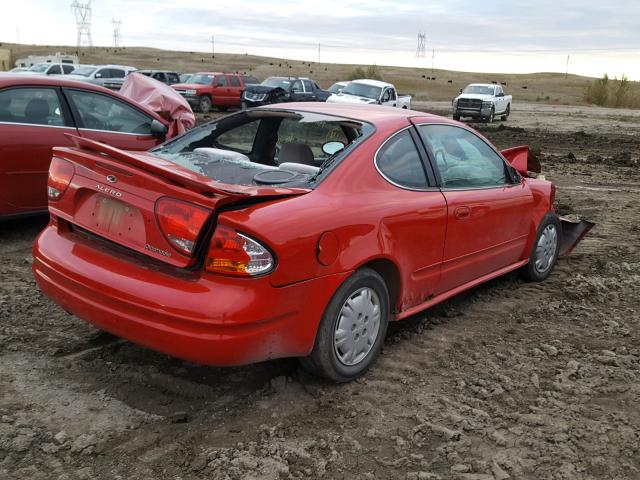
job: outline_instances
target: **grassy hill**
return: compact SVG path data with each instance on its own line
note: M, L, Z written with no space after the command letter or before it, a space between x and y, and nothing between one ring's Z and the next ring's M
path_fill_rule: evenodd
M239 54L216 54L214 59L211 54L200 52L169 51L151 48L135 47L116 49L108 47L97 47L79 50L80 63L91 64L103 64L107 63L130 65L140 68L166 69L181 72L216 71L251 73L261 79L274 75L308 76L313 78L326 88L336 81L346 79L357 65L306 62ZM585 88L593 78L555 73L513 74L488 74L440 70L385 66L377 66L385 80L395 84L400 92L413 94L417 100L451 100L461 88L472 82L497 82L506 83L505 91L514 95L515 101L567 104L583 104ZM76 48L67 46L46 46L3 43L0 47L12 49L14 59L32 55L45 55L57 52L76 53ZM634 90L639 86L634 84Z

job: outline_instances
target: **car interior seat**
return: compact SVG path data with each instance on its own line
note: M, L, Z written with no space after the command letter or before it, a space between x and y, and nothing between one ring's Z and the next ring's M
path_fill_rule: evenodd
M36 98L29 101L26 107L24 112L25 116L25 120L31 123L47 125L50 113L49 103L43 99Z
M278 160L278 164L287 163L297 163L316 167L318 166L312 151L308 145L300 143L286 143L281 146L279 153Z

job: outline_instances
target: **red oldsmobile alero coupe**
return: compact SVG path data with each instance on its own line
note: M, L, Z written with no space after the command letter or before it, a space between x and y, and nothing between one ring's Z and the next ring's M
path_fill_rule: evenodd
M169 122L142 105L105 88L56 76L46 76L11 74L0 74L0 219L47 211L46 185L52 146L73 146L69 133L129 150L148 150L174 135L168 132Z
M66 310L103 329L137 343L187 360L220 366L243 364L281 357L300 357L305 368L336 381L346 381L361 375L378 356L389 323L411 315L478 284L516 269L529 281L542 281L549 275L559 254L568 253L592 225L561 222L553 207L555 189L551 182L530 177L526 171L540 168L524 146L499 153L485 138L461 123L427 114L384 107L296 103L243 111L201 126L146 153L130 153L77 137L76 148L55 148L48 181L50 223L35 242L33 270L41 290Z

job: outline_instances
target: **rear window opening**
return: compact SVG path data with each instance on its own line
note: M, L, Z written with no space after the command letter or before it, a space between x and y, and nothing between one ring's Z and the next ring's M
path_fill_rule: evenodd
M254 110L235 114L199 127L180 137L152 150L153 154L202 175L222 183L249 186L272 185L287 187L312 188L316 181L331 172L329 166L337 164L350 151L375 129L372 125L347 118L307 112L297 112L278 110Z

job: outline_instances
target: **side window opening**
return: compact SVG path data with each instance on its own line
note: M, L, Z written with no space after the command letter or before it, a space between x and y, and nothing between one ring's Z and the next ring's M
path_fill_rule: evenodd
M389 181L397 186L412 189L423 189L428 186L423 164L414 142L408 130L404 130L389 139L384 145L378 153L375 160L377 167L382 175Z
M510 179L505 162L488 144L475 134L465 129L447 125L421 125L418 129L423 140L430 150L437 166L444 188L463 188L496 187L510 183Z
M36 125L63 126L65 125L58 96L55 90L50 88L44 88L26 87L24 88L12 88L0 92L0 122L15 123L22 123Z
M230 82L231 86L235 87L239 87L240 85L240 81L238 77L234 75L230 77Z
M132 133L146 135L150 135L152 118L130 106L114 98L108 96L86 91L76 90L67 90L65 91L78 112L83 128L116 132L121 133Z

